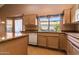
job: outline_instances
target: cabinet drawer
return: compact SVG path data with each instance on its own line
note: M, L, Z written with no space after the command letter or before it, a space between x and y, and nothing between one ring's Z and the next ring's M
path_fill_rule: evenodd
M73 54L75 55L79 55L79 49L77 47L73 46Z

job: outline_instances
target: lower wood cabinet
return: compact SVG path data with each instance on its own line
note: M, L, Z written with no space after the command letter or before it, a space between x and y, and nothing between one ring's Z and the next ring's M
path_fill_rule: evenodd
M38 46L40 46L50 48L62 49L66 51L67 53L67 55L79 55L79 48L77 47L73 44L74 42L69 41L71 40L73 40L71 41L76 40L78 39L72 37L65 34L61 34L61 32L58 36L58 34L53 35L55 34L48 34L48 35L45 33L41 33L39 34L38 35L38 40L37 38Z
M37 43L39 47L40 46L46 47L46 45L47 37L40 35L39 35L37 39Z
M59 48L59 39L56 35L55 37L53 36L51 37L47 37L47 47L52 48Z
M74 46L73 47L73 53L72 51L73 55L79 55L79 48L78 48Z
M60 34L59 37L60 37L59 44L59 48L65 50L66 50L67 42L67 38L65 34Z
M44 33L42 34L41 32L39 35L38 33L38 39L37 40L38 44L37 42L38 46L48 47L46 48L59 48L59 38L58 34L53 35L55 34L48 34L48 35Z
M68 42L67 47L67 54L70 55L79 55L79 49L72 44L71 42Z
M73 49L72 45L68 40L67 42L67 49L66 50L68 55L73 55Z
M68 36L68 40L67 40L67 48L66 50L68 55L79 55L79 48L78 47L76 47L74 43L77 43L74 41L73 40L77 40L77 38L74 38L74 37ZM70 41L70 40L72 40ZM71 41L72 41L72 42Z

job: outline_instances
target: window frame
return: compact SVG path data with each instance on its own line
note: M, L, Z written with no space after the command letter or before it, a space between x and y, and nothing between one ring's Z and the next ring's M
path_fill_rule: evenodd
M40 21L40 19L41 17L38 17L38 25L40 28L41 26L40 24L39 26L40 22L48 22L48 29L44 31L51 32L55 32L53 31L50 29L51 25L50 23L55 21L51 21L50 18L51 17L60 17L61 20L61 15L56 15L54 16L42 16L42 17L46 17L48 20L49 21ZM39 27L39 30L37 31L42 31ZM61 22L60 20L59 22ZM58 31L54 31L56 32ZM61 28L61 27L60 26L60 28Z

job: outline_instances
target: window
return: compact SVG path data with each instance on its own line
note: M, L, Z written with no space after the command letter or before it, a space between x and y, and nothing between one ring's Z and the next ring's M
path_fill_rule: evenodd
M46 17L40 17L38 23L39 21L39 26L38 24L39 28L39 31L48 31L48 18Z
M22 18L17 18L13 19L9 18L11 19L8 18L6 21L6 32L17 32L17 33L22 31Z
M50 32L48 31L52 32L50 31L55 32L60 32L60 23L61 17L59 16L50 16L48 17L38 17L38 20L39 24L38 22L39 30L40 31L45 31L45 32L47 31Z
M15 32L21 32L22 30L22 19L18 18L16 19L15 20Z
M9 19L7 19L6 22L6 31L9 32L13 32L13 20Z

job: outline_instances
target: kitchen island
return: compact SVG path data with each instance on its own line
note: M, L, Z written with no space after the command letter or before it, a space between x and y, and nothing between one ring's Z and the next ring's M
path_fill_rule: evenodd
M23 33L5 33L4 35L0 35L0 55L26 55L27 53L27 47L28 35Z

